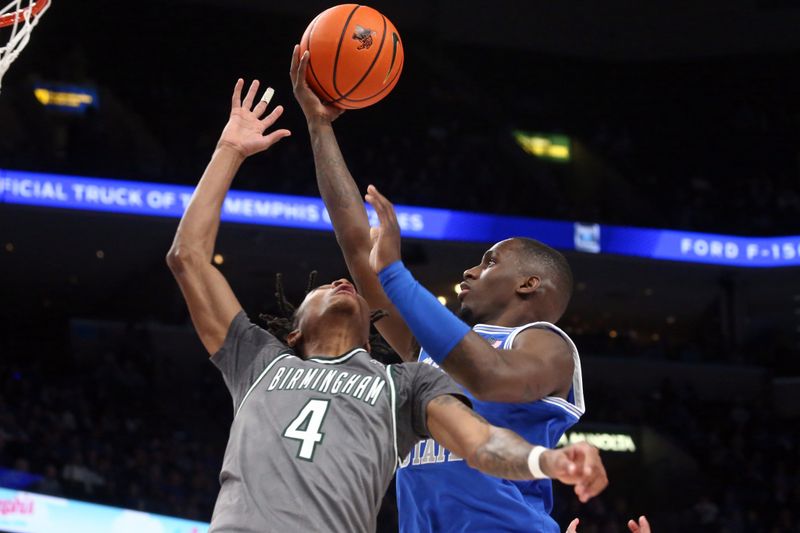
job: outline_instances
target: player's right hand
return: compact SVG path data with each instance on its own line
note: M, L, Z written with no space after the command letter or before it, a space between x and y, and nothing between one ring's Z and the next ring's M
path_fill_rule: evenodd
M263 99L253 107L253 103L259 87L259 80L253 80L243 100L241 94L244 83L244 79L240 79L236 82L232 98L230 116L218 142L218 148L225 148L232 149L243 158L247 157L265 150L283 138L292 134L288 129L278 129L264 136L266 129L272 126L281 115L284 107L278 106L269 114L262 118L267 109L268 105Z
M568 485L574 485L576 494L580 501L584 503L604 490L608 484L608 478L597 448L585 442L580 442L558 449L545 451L540 458L540 464L542 471L550 477Z
M292 59L290 69L290 76L295 97L299 104L309 124L316 120L331 123L345 111L334 106L323 104L307 83L307 70L310 58L310 52L306 51L301 57L299 45L295 45L293 51Z

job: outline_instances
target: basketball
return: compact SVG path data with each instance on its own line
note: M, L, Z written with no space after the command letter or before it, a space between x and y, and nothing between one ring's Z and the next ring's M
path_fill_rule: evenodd
M381 13L369 7L356 4L343 4L331 8L319 14L306 29L300 43L300 54L310 50L310 59L307 72L307 80L310 86L323 102L344 109L359 109L375 104L390 93L399 80L404 60L404 53L400 37L394 25Z

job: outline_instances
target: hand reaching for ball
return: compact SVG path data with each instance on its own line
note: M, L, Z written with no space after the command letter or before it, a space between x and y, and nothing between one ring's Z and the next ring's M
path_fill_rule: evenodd
M313 122L321 121L324 123L331 123L345 111L331 105L325 105L313 91L309 86L307 80L307 71L310 58L310 52L306 51L301 57L299 44L294 46L290 70L290 76L295 97L299 103L309 125Z

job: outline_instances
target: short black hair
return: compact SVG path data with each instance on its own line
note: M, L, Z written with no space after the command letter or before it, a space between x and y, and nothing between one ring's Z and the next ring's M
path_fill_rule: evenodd
M557 315L552 321L559 319L565 311L573 293L573 276L571 268L564 255L553 248L537 240L524 237L516 237L512 239L518 246L517 250L520 254L520 266L535 265L537 269L543 270L556 286L556 292L553 304L554 311Z

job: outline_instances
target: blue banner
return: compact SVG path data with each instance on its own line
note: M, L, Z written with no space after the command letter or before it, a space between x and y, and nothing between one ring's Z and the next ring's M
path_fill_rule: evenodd
M34 493L0 488L0 531L20 533L43 533L47 532L70 533L205 533L210 524L120 508L94 504Z
M492 243L512 236L531 236L559 249L626 255L655 259L745 267L769 267L800 266L800 236L778 237L742 237L679 231L637 228L474 213L450 210L397 205L396 211L404 237L434 240ZM0 203L179 218L187 206L194 188L185 186L0 170ZM222 220L228 222L327 231L332 231L330 219L322 201L318 198L230 190L223 205ZM377 224L376 214L368 207L371 224Z

